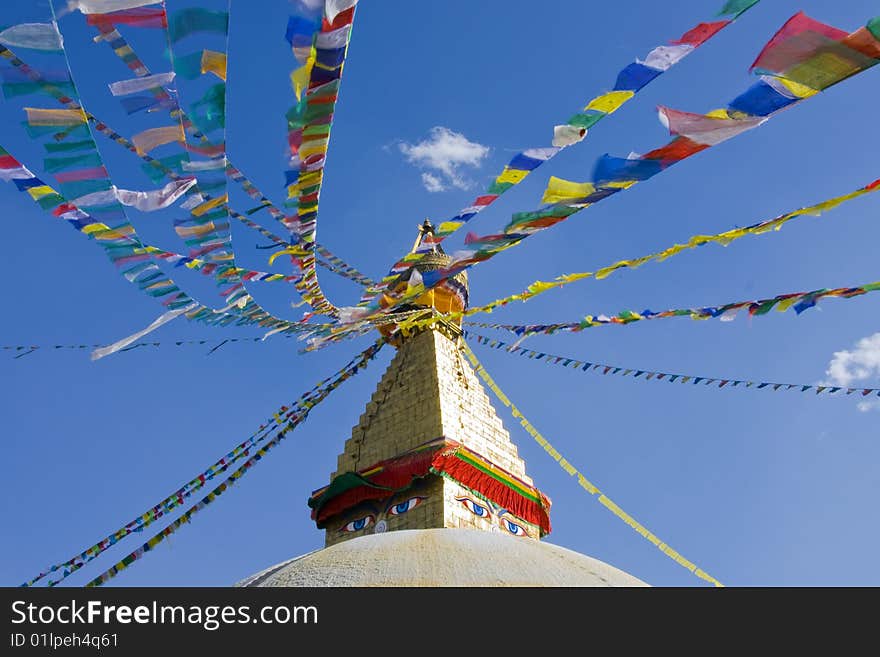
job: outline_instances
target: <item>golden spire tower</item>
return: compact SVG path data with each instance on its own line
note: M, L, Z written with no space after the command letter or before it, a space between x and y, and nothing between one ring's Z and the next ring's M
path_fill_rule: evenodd
M397 351L345 445L327 485L313 492L308 501L313 520L325 531L325 548L263 571L239 584L247 586L511 586L581 586L644 585L639 580L595 559L538 540L550 532L550 500L533 485L523 462L476 375L461 352L461 324L438 317L432 325L409 333L382 328ZM421 255L401 277L397 293L453 261L434 240L434 228L427 219L421 226L412 251ZM468 300L468 279L462 272L419 297L404 309L442 313L465 310Z

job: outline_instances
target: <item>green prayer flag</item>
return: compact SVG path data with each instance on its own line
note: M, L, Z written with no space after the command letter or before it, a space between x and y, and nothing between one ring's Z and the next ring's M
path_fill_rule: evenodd
M44 167L47 172L53 173L73 168L81 168L101 166L102 162L98 153L89 153L72 157L48 157L44 159Z
M758 316L763 315L769 312L779 301L779 299L771 299L759 304L757 308L751 314Z
M511 182L504 182L502 183L494 182L488 187L487 192L490 194L495 194L499 195L502 194L509 189L515 185Z
M880 16L878 16L873 18L867 23L866 27L877 40L880 40Z
M89 126L85 123L70 127L62 130L60 126L31 126L26 120L22 124L29 137L35 139L39 139L49 135L55 135L57 139L62 139L74 135L84 137L89 136Z
M577 114L568 119L567 124L577 127L590 128L605 116L605 113L593 112L588 113L583 113Z
M44 147L48 153L64 152L89 149L93 150L97 149L95 143L92 139L88 139L72 142L46 143Z
M57 193L52 193L41 197L37 200L37 204L44 210L49 210L63 203L65 199Z
M191 104L190 117L203 133L206 133L225 126L225 97L226 87L225 83L218 83L210 87L200 99Z
M720 16L731 15L736 18L759 2L759 0L728 0L722 9L719 13Z
M175 43L191 34L198 32L213 32L227 35L229 14L224 11L214 11L202 8L186 8L176 12L169 17L168 28L171 42Z
M101 179L77 181L66 183L62 183L60 187L64 194L70 198L78 198L93 193L101 191L107 191L110 187L110 182L105 178Z

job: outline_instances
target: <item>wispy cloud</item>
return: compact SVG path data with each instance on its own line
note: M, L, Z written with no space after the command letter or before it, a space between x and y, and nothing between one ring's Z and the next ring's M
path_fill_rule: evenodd
M858 341L853 349L840 351L834 353L826 371L829 384L838 386L850 387L859 382L874 379L880 379L880 331ZM858 404L858 410L865 412L875 409L880 409L880 402L874 401L865 401Z
M469 140L462 134L441 126L431 128L428 138L412 145L405 142L398 144L399 149L409 162L426 171L422 172L422 183L429 192L440 192L452 187L463 189L469 189L472 183L461 174L461 169L465 167L479 168L489 152L489 148L481 144Z
M423 172L421 176L422 181L427 191L432 192L440 192L445 191L446 187L444 185L442 180L437 176L429 172Z

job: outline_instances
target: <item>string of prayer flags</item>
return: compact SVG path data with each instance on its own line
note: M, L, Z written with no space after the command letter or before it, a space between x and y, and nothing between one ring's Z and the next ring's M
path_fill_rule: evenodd
M788 21L765 47L752 65L751 70L768 75L776 76L817 91L823 90L839 81L873 66L880 57L880 45L872 34L866 34L867 28L852 34L821 23L800 12Z
M164 105L180 126L180 138L175 140L189 153L205 155L210 159L191 162L188 155L179 160L179 171L194 175L197 183L193 188L193 195L211 200L210 196L202 196L207 190L217 191L219 199L226 199L225 152L225 84L198 85L200 89L193 93L189 83L202 75L186 75L173 89L173 99L160 83L168 83L177 77L176 71L165 74L152 74L130 45L114 27L100 22L97 26L101 40L106 41L120 58L129 65L138 77L125 83L128 87L122 91L140 92L149 90L154 97L138 97L138 103L126 109L130 111ZM184 7L170 21L168 42L179 41L174 30L220 32L223 42L223 51L201 49L191 56L184 55L179 58L186 61L198 57L200 68L213 67L215 76L225 78L225 60L228 43L227 30L217 28L217 16L228 16L228 1L222 0L218 3L227 10L216 11L206 6L192 11ZM228 215L225 200L212 216L190 219L193 223L214 229L210 234L206 231L196 238L184 240L191 249L190 256L205 257L212 261L234 263L228 222L213 220ZM233 278L225 282L221 295L225 297L229 291L236 291L242 283ZM145 134L170 139L173 132L158 128ZM188 112L181 112L177 99L184 101L191 95L196 98L189 103ZM208 137L215 130L221 130L220 136ZM141 155L149 149L138 148Z
M504 406L510 409L512 415L535 440L560 466L569 475L576 478L580 486L592 496L596 497L599 502L674 561L701 579L718 587L723 587L722 583L698 567L669 546L617 505L589 480L550 443L523 415L502 391L478 360L467 344L463 342L462 349L477 373Z
M219 265L171 253L143 244L130 224L112 228L92 217L38 178L0 146L0 179L14 183L22 191L26 191L35 202L58 218L66 221L74 228L98 243L128 281L150 296L161 300L165 307L172 310L190 306L194 300L183 291L151 260L155 258L221 277L226 273ZM188 319L210 325L253 324L275 331L297 332L301 329L298 324L277 318L257 306L243 290L227 297L231 304L217 311L201 305L185 314ZM237 274L250 273L253 279L268 280L282 280L269 273L237 269ZM235 305L243 301L245 305L242 309ZM238 312L229 312L236 307Z
M484 323L469 322L470 325L510 331L520 336L543 334L551 335L558 332L578 332L593 327L609 325L625 325L640 321L664 319L675 317L688 317L695 320L703 320L717 318L723 321L733 321L740 312L746 311L751 317L764 315L775 309L779 312L785 312L791 309L798 315L815 306L821 301L828 298L850 299L880 290L880 281L859 286L830 289L824 288L807 292L788 293L761 300L735 302L717 306L672 309L657 312L647 309L640 312L626 310L614 315L588 315L578 322L526 325L491 324Z
M816 217L849 201L880 191L880 178L867 185L847 194L831 198L767 220L744 227L739 227L713 235L694 235L683 244L678 244L639 258L621 260L592 272L580 272L564 274L550 281L535 281L521 292L497 299L481 306L472 306L463 311L444 315L448 319L453 320L481 313L490 313L495 309L516 301L525 302L543 293L583 279L603 280L619 269L635 269L649 262L662 262L685 251L711 243L727 246L740 238L753 235L762 235L781 230L789 221L805 217ZM593 189L591 183L585 183L589 188L552 178L548 189L552 189L556 197L570 202ZM415 318L402 325L402 328L416 328L434 320ZM556 186L554 181L559 181L560 185Z
M175 53L174 70L176 79L194 80L207 71L225 80L225 53L206 49L186 55ZM116 55L139 76L147 76L151 74L132 47L110 22L94 22L101 40L110 45ZM123 99L123 105L128 100L136 101L126 107L126 111L138 111L160 106L177 111L186 131L203 144L209 140L192 122L186 112L180 112L176 102L166 94L163 88L151 89L157 95L153 98L135 97L131 99ZM197 171L198 164L188 163L184 170L184 161L189 158L186 153L152 160L148 155L140 155L146 162L144 170L157 184L166 176L174 178L171 168L179 174L185 171ZM275 220L282 221L286 215L261 193L254 184L226 158L225 175L241 186L246 193L260 203L258 209L266 208ZM356 282L368 279L337 257L331 256L330 270ZM304 281L299 291L314 308L321 307L323 297L315 281ZM250 228L256 230L277 244L286 242L227 206L228 214ZM208 181L201 179L198 188L203 191L218 185L216 180ZM209 119L219 118L221 106L216 100L209 107L213 115ZM213 170L223 158L222 153L212 158L211 167L200 171ZM325 254L330 252L325 248L319 246ZM122 145L126 145L124 141L118 141Z
M167 167L155 166L157 161L148 160L147 173L157 182L166 176L176 181L182 173L195 174L196 184L193 188L194 194L209 201L211 197L201 195L209 190L226 191L225 175L213 176L210 172L225 170L225 134L219 138L219 144L213 144L205 133L225 126L225 84L209 86L200 99L193 102L190 108L193 118L181 111L178 103L158 82L169 82L177 77L177 72L153 75L124 38L112 25L97 23L100 39L108 43L114 51L138 76L135 80L125 82L139 91L149 90L154 95L126 110L165 106L170 112L171 117L180 124L180 139L175 139L185 148L184 152L157 160ZM193 256L208 255L212 260L223 261L232 258L228 223L201 219L202 225L215 227L224 226L225 230L209 236L203 234L198 241L185 240ZM209 160L193 162L189 159L189 152L204 153L211 156ZM182 84L174 88L175 98L181 98L188 93L188 84ZM210 50L212 55L206 58L218 66L220 57L226 54ZM151 133L161 137L165 128L160 128ZM198 60L205 59L205 50L197 53ZM146 159L143 147L137 150L138 154ZM228 212L226 204L217 214ZM174 132L168 129L166 137L170 138ZM196 76L186 76L184 80L192 79ZM210 249L205 245L210 240ZM196 141L190 142L189 135Z
M857 394L862 397L873 395L880 396L880 388L859 388L840 386L796 383L783 383L755 380L688 375L656 371L645 368L629 368L603 363L591 362L522 347L516 343L512 344L464 330L464 338L473 340L482 345L509 353L527 357L528 359L591 373L606 375L617 375L640 380L710 386L720 389L727 387L759 390L813 392L817 395L832 395L842 391L844 395Z
M66 561L50 566L21 586L27 587L32 586L52 573L60 573L60 577L49 582L49 586L54 586L127 536L141 531L154 522L183 504L186 499L206 485L210 481L247 457L252 457L253 453L261 444L265 445L267 437L275 430L291 430L303 422L311 410L344 382L366 367L376 356L384 344L384 340L379 340L349 361L343 368L320 382L289 405L283 405L254 432L245 440L234 447L210 466L146 511L134 518L122 527Z
M351 267L321 244L316 243L316 252L327 262L318 261L318 264L324 266L338 274L363 286L368 286L373 284L372 280L362 274L357 270Z
M167 537L189 523L193 515L212 503L235 483L272 449L280 444L287 434L306 420L311 410L342 384L367 366L375 357L385 342L381 339L369 347L355 358L334 376L327 379L300 398L290 410L285 407L273 416L275 428L282 427L271 439L264 440L266 433L251 447L242 452L242 456L251 456L227 478L181 516L109 569L87 583L86 587L101 586L155 547ZM188 497L194 490L189 490L184 497ZM138 531L147 525L145 520ZM256 450L250 455L250 449ZM231 464L225 465L224 470Z
M80 102L64 50L48 52L48 56L63 65L64 74L59 78L54 75L46 76L26 65L5 46L0 46L0 55L14 66L15 75L34 83L46 84L41 90L56 99L65 109L54 109L25 107L28 127L36 139L52 138L46 145L73 144L72 151L47 149L48 156L44 160L45 169L55 174L63 194L76 199L80 207L76 209L77 214L85 210L91 213L89 230L95 231L95 239L101 241L108 254L113 253L117 263L125 262L124 258L130 256L129 237L134 231L116 194L116 188L112 185L97 146L88 127L90 117ZM29 187L29 194L43 208L57 210L65 197L33 177L19 181L19 188ZM155 280L141 289L151 294L165 286L162 281ZM54 23L54 8L49 4L47 17ZM60 87L53 84L54 79L65 82Z
M255 343L264 341L262 336L250 338L241 338L231 337L220 340L197 339L187 340L174 340L162 342L158 341L137 341L120 350L122 352L132 351L137 348L146 347L158 347L171 345L180 346L206 345L213 341L218 341L218 345L212 347L210 354L221 346L230 343ZM92 350L107 346L103 344L56 344L52 345L0 345L1 351L17 352L13 358L17 359L36 352L51 352L75 350ZM294 337L294 335L287 334L282 337L289 338Z
M299 261L304 280L297 290L312 307L315 313L336 317L338 309L324 296L317 279L315 245L318 208L323 179L323 172L338 93L353 24L356 0L325 3L323 15L303 3L298 3L298 12L289 18L285 36L299 65L290 75L296 101L286 115L291 168L285 173L289 201L285 205L296 208L295 215L281 218L282 222L304 247L305 254L288 252Z
M651 51L643 61L638 59L619 72L614 89L589 101L580 113L575 114L564 124L555 127L551 147L531 148L515 155L485 192L455 216L439 225L434 234L425 236L418 250L399 259L381 281L364 292L358 305L364 305L389 288L424 254L467 223L507 191L524 180L529 174L566 147L576 144L585 138L589 129L630 100L646 85L679 62L695 49L756 4L760 0L739 0L725 4L719 14L720 20L709 23L700 23L669 45L661 45Z
M138 8L158 3L161 0L72 0L69 4L84 14L106 14L112 12L116 12Z
M464 248L453 254L453 262L448 266L426 273L422 286L414 286L401 296L393 297L386 293L365 305L361 304L356 323L362 324L422 294L429 289L475 264L486 260L519 243L527 237L557 224L581 210L624 190L665 170L670 166L711 146L692 141L686 137L676 136L668 145L643 155L624 158L602 157L598 162L591 182L593 191L587 196L570 202L560 202L533 212L515 213L502 233L470 238ZM780 105L769 114L746 116L740 111L734 109L735 101L726 109L706 115L721 120L742 121L752 127L761 123L755 119L768 118L783 108L805 100L809 95L797 96L792 92L785 105ZM318 348L350 330L351 326L341 325L313 338L310 349ZM775 91L775 87L762 80L753 87L764 86ZM734 129L731 134L740 134L743 130ZM725 122L722 129L729 130L730 126Z
M101 165L62 174L63 169L74 165L83 166L87 164L100 165L100 157L97 153L89 153L74 161L47 159L45 165L54 172L59 181L80 180L84 177L107 177L106 169ZM54 97L69 107L78 107L74 100L44 80L41 74L27 65L9 50L0 45L0 56L11 62L15 68L48 91ZM145 154L138 154L145 162L145 170L158 184L165 175L177 181L181 176L172 169L181 169L182 162L187 156L183 154L157 159ZM90 113L86 115L98 131L133 153L138 153L132 143ZM61 152L67 150L95 149L94 140L87 139L67 144L53 142L45 145L50 152ZM228 166L227 174L242 185L249 194L258 196L268 202L250 182L234 167ZM238 270L243 274L251 276L250 280L285 280L289 282L299 281L299 277L290 277L249 270ZM263 310L249 307L246 312L256 320L263 321L271 316ZM264 229L236 213L232 212L233 216L243 221L270 238L279 239ZM134 70L141 70L145 76L150 73L135 56L132 62ZM205 263L196 259L185 259L186 266L199 268ZM46 199L40 199L41 205L46 205ZM182 260L184 256L169 253ZM212 321L219 318L207 315ZM356 271L343 263L346 269ZM208 273L209 269L205 267L202 273ZM123 261L121 256L116 260ZM337 263L343 262L336 258ZM132 258L139 257L133 254Z

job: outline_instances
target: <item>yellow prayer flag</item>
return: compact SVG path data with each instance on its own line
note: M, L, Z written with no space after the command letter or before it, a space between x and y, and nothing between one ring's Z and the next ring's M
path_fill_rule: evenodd
M584 109L587 110L594 110L610 114L614 112L621 106L635 95L635 92L630 90L623 90L619 91L612 91L593 99Z
M458 229L464 222L450 221L442 222L437 229L437 233L444 235L451 233Z
M599 492L597 488L587 479L582 474L578 473L577 478L580 485L591 494L595 495Z
M610 266L603 268L599 269L596 273L595 278L598 280L602 280L618 269L627 266L626 261L622 261Z
M775 309L780 312L784 312L801 299L798 297L791 297L793 298L783 299L777 303Z
M731 117L727 110L728 109L717 109L709 112L704 116L716 119L729 120Z
M100 231L109 230L109 226L105 224L101 223L94 223L84 226L80 231L88 235Z
M537 281L528 286L527 291L532 295L537 295L543 292L553 288L558 287L562 283L556 282Z
M563 457L560 461L560 465L570 476L574 476L578 471Z
M307 88L311 74L312 69L315 63L315 50L313 46L312 49L304 65L291 73L290 77L292 86L298 101L300 100L303 91Z
M51 187L47 185L42 185L36 187L28 188L27 191L33 200L38 200L44 196L49 194L54 193L55 190Z
M551 176L541 202L548 203L564 202L567 200L577 199L586 197L595 192L595 187L591 182L581 183L577 183Z
M225 82L227 75L227 57L226 53L218 52L207 49L203 51L201 61L201 73L203 74L208 72L212 73Z
M228 194L224 194L224 195L207 201L202 203L191 210L191 214L195 216L200 216L213 209L228 202Z
M500 184L503 183L511 183L516 184L522 181L529 173L529 171L515 169L505 166L505 167L501 174L497 177L495 182Z
M807 98L818 93L817 90L789 79L782 77L778 77L774 79L784 86L794 95L799 98Z
M24 109L27 114L27 120L30 126L74 126L80 124L85 123L87 119L83 109L46 109L26 107Z
M298 257L302 257L308 254L308 252L298 246L292 246L279 251L275 253L270 257L268 261L270 265L281 255L290 255Z
M634 180L630 180L628 181L610 181L603 184L604 187L624 189L627 189L635 185L640 181Z
M329 139L325 139L317 142L306 142L298 151L300 158L304 159L315 154L326 154L328 149Z

